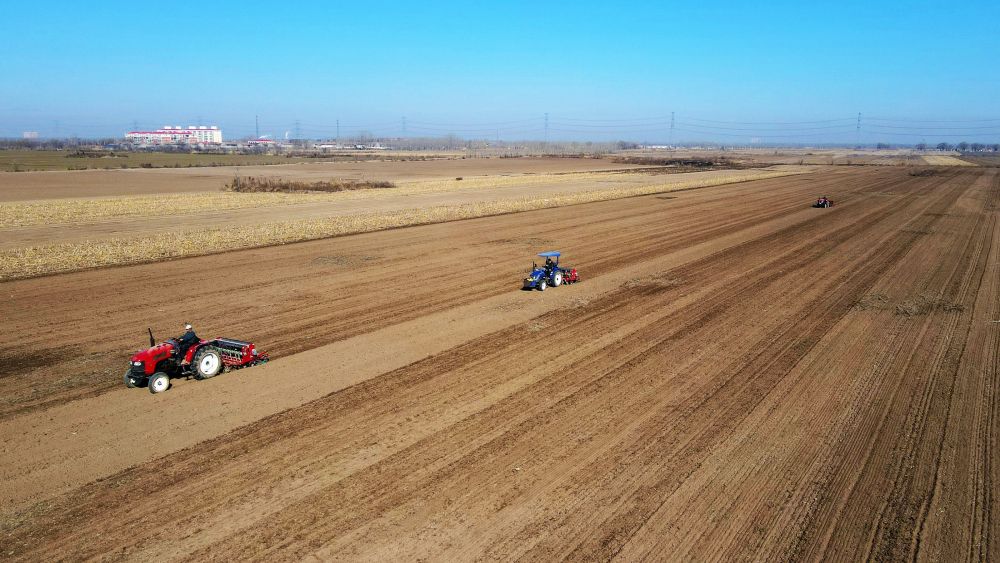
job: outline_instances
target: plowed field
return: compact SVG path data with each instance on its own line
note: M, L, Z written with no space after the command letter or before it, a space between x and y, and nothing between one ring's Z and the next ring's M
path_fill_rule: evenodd
M0 552L5 559L448 560L491 559L861 559L988 560L1000 557L1000 397L1000 226L1000 170L948 168L921 177L891 167L842 170L402 229L159 263L0 283L5 328L0 337ZM175 380L172 390L157 396L120 385L128 351L142 346L146 325L165 338L188 319L205 335L251 338L278 358L269 364L203 381ZM533 252L555 248L583 272L584 282L541 292L517 291ZM808 207L821 194L838 202L831 210Z

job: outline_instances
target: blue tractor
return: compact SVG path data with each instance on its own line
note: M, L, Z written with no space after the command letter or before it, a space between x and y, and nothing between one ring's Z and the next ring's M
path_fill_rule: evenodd
M563 284L576 283L580 279L576 268L566 268L559 266L559 260L561 253L557 251L540 252L537 256L545 258L544 264L540 266L534 262L530 272L524 280L523 290L537 289L542 292L549 286L557 287Z

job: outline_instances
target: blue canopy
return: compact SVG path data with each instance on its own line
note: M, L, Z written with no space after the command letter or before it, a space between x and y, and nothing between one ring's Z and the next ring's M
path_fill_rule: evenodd
M548 252L543 252L538 254L538 256L543 257L558 257L562 254L558 251L546 251Z

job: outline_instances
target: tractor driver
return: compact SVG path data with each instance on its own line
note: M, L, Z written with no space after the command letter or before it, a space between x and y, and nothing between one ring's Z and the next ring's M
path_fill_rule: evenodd
M546 271L550 272L553 271L553 270L555 266L555 262L550 258L552 257L547 257L545 263L545 267Z
M178 353L179 361L182 361L185 356L188 349L193 345L200 341L199 337L196 334L191 324L186 324L185 327L186 332L178 339L179 349Z

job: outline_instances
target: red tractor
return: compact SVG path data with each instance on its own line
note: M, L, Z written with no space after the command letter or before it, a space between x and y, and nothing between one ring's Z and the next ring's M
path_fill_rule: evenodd
M812 207L817 208L828 208L834 206L834 202L827 197L823 196L818 198L816 202Z
M257 350L253 343L225 338L218 338L211 340L200 340L183 351L179 339L169 339L157 345L149 328L150 348L138 351L130 359L130 366L124 377L124 384L130 388L145 386L154 394L166 391L170 386L170 379L180 377L207 379L217 375L227 368L231 370L266 363L269 358L267 354Z

